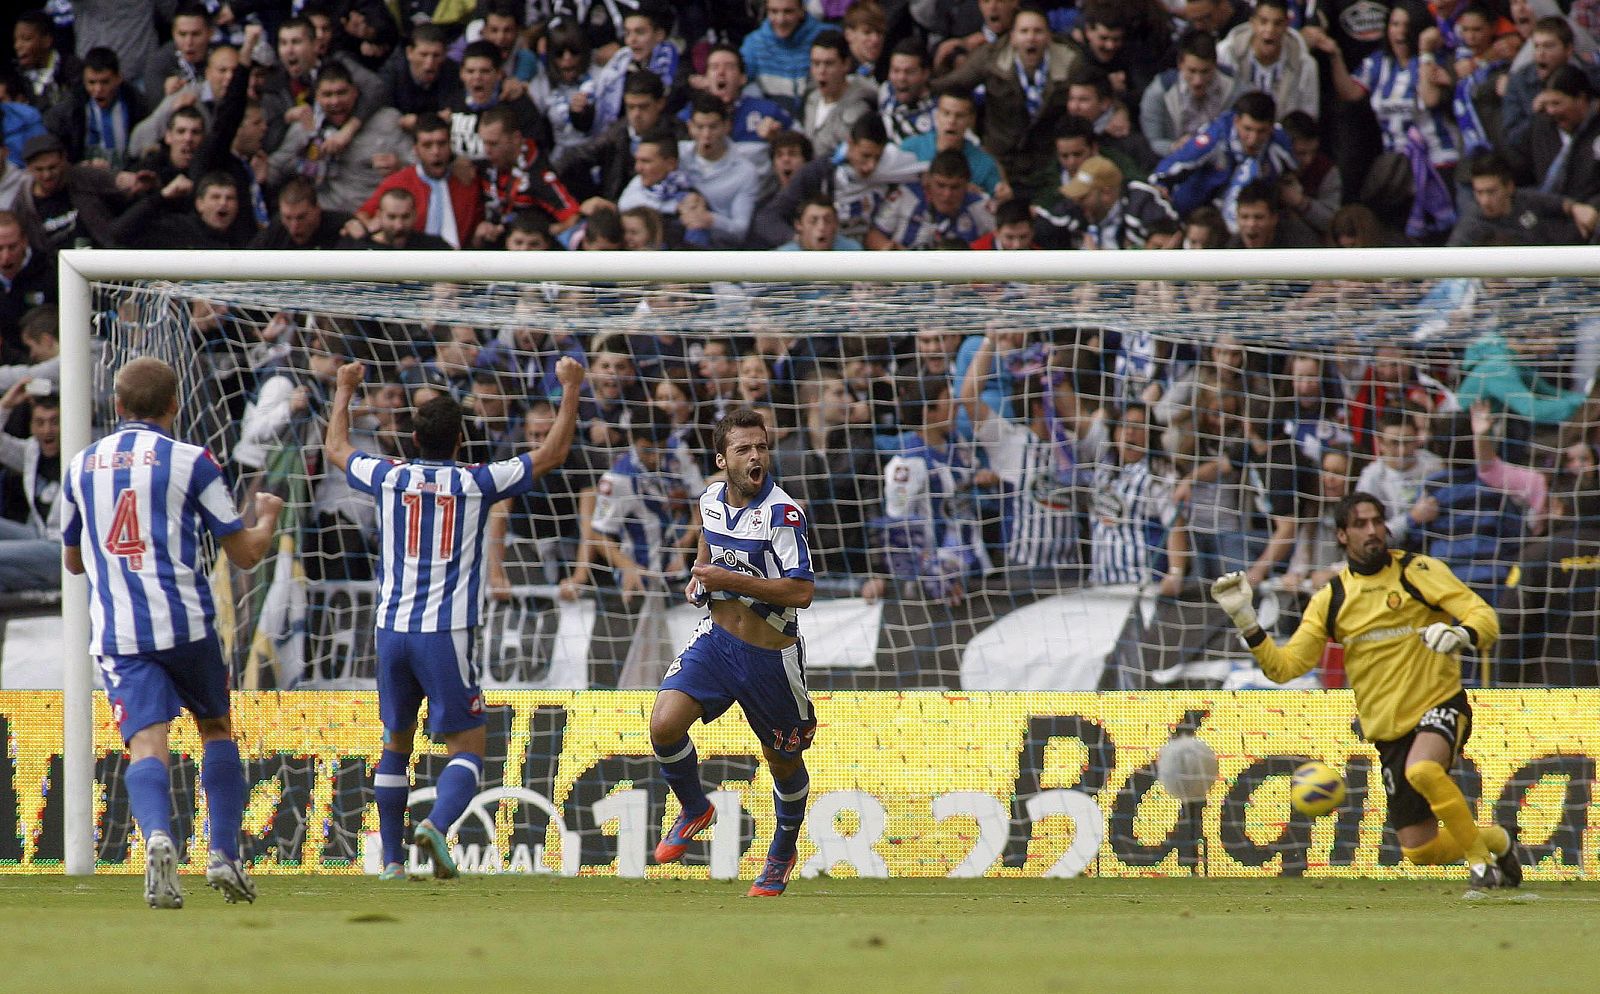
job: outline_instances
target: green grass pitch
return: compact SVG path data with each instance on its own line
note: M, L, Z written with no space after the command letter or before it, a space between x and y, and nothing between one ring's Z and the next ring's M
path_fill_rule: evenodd
M1310 992L1576 992L1600 990L1600 884L1540 884L1480 901L1463 900L1464 883L1426 881L1134 879L1010 880L796 880L780 900L745 899L746 882L688 882L502 877L381 884L373 878L263 877L256 905L229 907L197 877L185 876L186 908L159 912L144 907L139 877L0 877L0 991L269 992L625 991L898 992Z

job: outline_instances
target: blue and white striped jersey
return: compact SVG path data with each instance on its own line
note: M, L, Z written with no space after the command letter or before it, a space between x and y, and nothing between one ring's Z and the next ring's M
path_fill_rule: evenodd
M1430 162L1437 167L1453 166L1460 157L1460 137L1447 104L1435 109L1425 108L1421 99L1418 82L1422 66L1415 56L1403 65L1382 50L1369 55L1351 76L1368 91L1371 105L1379 123L1386 153L1405 153L1408 128L1414 124L1418 127L1428 150Z
M62 479L65 507L62 544L81 547L90 590L91 644L98 655L130 655L167 649L208 638L215 612L207 579L202 530L221 538L243 528L221 467L205 448L176 440L156 426L143 422L127 422L74 457Z
M1090 580L1092 584L1142 584L1154 581L1166 569L1165 546L1167 533L1176 516L1170 499L1171 480L1152 471L1148 458L1124 466L1108 453L1108 459L1097 468L1091 501L1092 566Z
M592 524L595 530L622 543L629 557L646 570L665 572L667 562L690 523L691 496L703 490L704 484L699 468L679 444L660 449L658 469L646 469L632 449L624 452L598 482Z
M348 461L347 476L352 488L375 496L379 537L379 593L375 626L389 631L427 633L476 627L483 593L483 542L492 503L528 492L538 483L528 455L484 465L463 465L450 461L419 460L408 462L379 458L357 451Z
M814 581L815 576L806 535L806 518L796 501L775 484L769 474L755 498L743 508L731 508L726 502L727 482L715 483L699 497L704 539L710 554L710 564L762 578L796 578ZM712 592L712 599L741 601L783 634L798 637L797 608L772 605L726 591Z

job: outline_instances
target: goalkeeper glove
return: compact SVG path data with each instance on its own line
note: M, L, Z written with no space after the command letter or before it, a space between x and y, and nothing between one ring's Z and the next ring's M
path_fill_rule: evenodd
M1257 626L1257 617L1253 605L1253 592L1245 572L1235 570L1220 577L1211 585L1211 597L1229 616L1241 633Z
M1450 655L1471 644L1470 635L1464 627L1437 622L1425 629L1419 636L1428 648L1438 653Z

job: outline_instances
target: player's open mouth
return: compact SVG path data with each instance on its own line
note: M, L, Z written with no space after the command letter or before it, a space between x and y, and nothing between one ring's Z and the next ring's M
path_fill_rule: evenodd
M750 467L747 473L749 481L753 484L759 484L763 473L763 468L758 465Z

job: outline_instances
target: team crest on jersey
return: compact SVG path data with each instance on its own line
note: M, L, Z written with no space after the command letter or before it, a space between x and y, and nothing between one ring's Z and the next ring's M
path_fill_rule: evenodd
M764 512L762 508L758 507L753 509L750 518L751 526L756 529L761 529L763 522Z
M1387 607L1391 610L1397 610L1400 608L1402 601L1401 595L1395 591L1390 591L1387 596L1386 601Z

